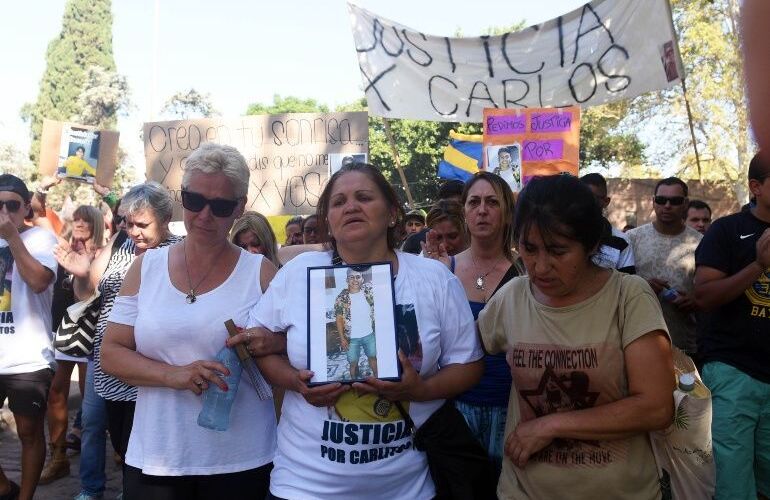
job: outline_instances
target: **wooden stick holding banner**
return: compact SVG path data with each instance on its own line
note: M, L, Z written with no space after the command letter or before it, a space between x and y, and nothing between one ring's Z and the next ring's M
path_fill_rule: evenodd
M702 181L702 175L700 159L694 129L693 119L690 106L689 101L687 94L685 80L684 75L681 80L681 84L683 93L686 110L688 118L688 122L691 135L691 138L695 154L698 174L698 179Z
M383 118L385 131L387 137L393 153L395 165L405 190L410 209L414 207L414 201L404 173L401 167L398 153L393 136L391 131L389 119L387 118Z

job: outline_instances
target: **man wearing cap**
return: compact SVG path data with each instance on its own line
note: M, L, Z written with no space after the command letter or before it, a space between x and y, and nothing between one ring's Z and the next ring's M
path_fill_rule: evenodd
M710 312L709 320L699 332L699 352L703 361L703 380L712 393L712 431L714 460L716 468L716 499L741 499L770 497L770 227L770 161L758 154L749 162L748 187L757 203L748 209L716 220L706 233L696 251L695 297L699 307Z
M413 234L417 233L424 228L426 220L426 214L424 210L420 209L416 209L408 212L406 215L404 220L406 236L407 237Z
M14 416L22 447L21 466L21 486L9 481L0 466L0 499L10 498L29 499L33 497L45 459L44 419L46 411L48 393L55 364L51 340L51 311L53 284L58 266L52 252L57 240L52 233L42 228L25 226L24 220L30 209L30 193L22 180L12 175L2 174L0 180L0 406L8 397L9 407Z

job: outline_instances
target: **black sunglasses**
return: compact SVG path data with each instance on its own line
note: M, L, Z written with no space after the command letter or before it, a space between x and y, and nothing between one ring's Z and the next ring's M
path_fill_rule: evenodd
M239 202L238 200L220 199L222 198L209 199L198 193L182 190L181 197L182 206L186 209L196 213L201 211L208 205L213 215L217 217L228 217L232 215Z
M656 195L653 198L654 203L660 205L664 205L668 202L673 206L678 206L684 204L685 197L681 196L668 197Z
M18 211L21 207L22 203L17 200L10 200L6 201L0 200L0 211L6 206L6 210L10 213L14 213Z

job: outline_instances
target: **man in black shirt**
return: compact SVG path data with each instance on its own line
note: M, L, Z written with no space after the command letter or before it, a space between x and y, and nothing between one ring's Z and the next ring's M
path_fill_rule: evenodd
M770 180L770 163L758 155L752 159L749 169L749 188L756 201L755 207L714 221L696 251L695 295L698 306L711 312L698 340L699 350L704 362L703 377L713 396L713 415L712 432L716 470L716 498L744 499L757 497L757 492L770 498Z

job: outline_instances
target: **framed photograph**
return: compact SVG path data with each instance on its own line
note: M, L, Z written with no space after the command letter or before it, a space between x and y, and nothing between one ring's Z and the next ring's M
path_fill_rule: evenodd
M397 344L395 318L395 299L391 264L387 262L347 266L327 266L308 269L308 369L314 372L310 385L334 382L351 383L373 377L384 380L400 380L401 370L397 355Z
M520 191L521 187L521 164L522 160L521 149L521 145L517 142L512 144L489 146L486 148L488 171L500 176L506 181L514 192Z
M93 183L97 173L100 142L100 132L66 125L62 130L60 145L59 160L57 168L57 177L83 182Z
M366 163L368 157L367 153L331 153L329 156L329 175L331 176L347 164L358 163Z

